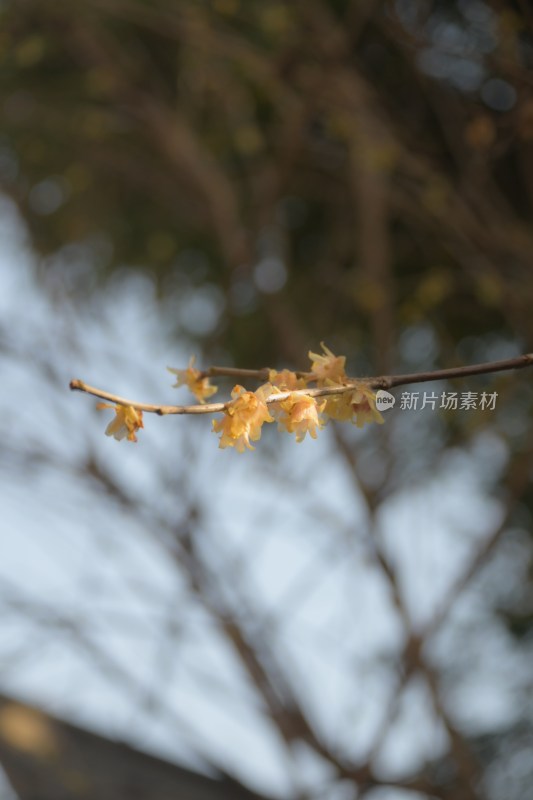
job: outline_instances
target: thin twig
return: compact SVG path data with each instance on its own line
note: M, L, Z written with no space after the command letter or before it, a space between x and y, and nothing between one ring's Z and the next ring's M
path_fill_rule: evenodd
M269 379L270 368L258 369L260 370L238 368L234 367L222 367L212 366L204 370L200 371L199 378L210 377L216 377L220 376L241 378L246 379L254 379L265 382Z
M425 372L391 376L370 377L354 379L350 378L346 385L317 388L310 388L274 393L267 397L265 402L269 404L282 401L292 395L297 394L315 397L321 397L342 394L353 390L362 383L373 389L389 389L403 385L476 375L523 368L533 365L533 353L513 358L460 367ZM228 407L230 402L187 405L162 405L142 403L124 398L88 385L76 379L70 382L70 390L78 390L118 405L129 406L139 410L160 415L221 413ZM269 369L247 370L236 368L212 367L202 372L204 376L222 376L255 378L259 380L268 379ZM310 375L310 373L295 373L299 375Z
M88 385L76 379L71 381L69 385L71 390L78 390L121 406L129 406L142 411L160 415L183 414L194 414L217 413L222 412L230 405L231 401L215 403L209 403L179 406L166 406L136 402ZM365 383L369 385L369 379L362 379L348 383L344 386L337 386L317 388L311 388L273 393L264 400L266 404L283 401L294 394L315 397L336 395L355 390L358 384Z
M433 371L378 378L368 379L373 388L392 388L396 386L454 378L458 378L481 374L524 368L533 365L533 353L528 353L514 358L495 361L478 364Z
M273 370L269 368L254 369L250 369L234 367L226 367L212 366L200 371L198 378L213 377L233 377L245 379L255 379L262 382L268 381ZM316 380L316 376L312 372L295 370L297 371L292 371L297 378L303 378L307 380Z

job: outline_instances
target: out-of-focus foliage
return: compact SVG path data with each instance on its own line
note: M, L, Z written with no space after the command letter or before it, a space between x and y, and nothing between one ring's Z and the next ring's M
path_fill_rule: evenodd
M450 357L463 335L518 335L525 342L532 341L530 315L533 110L530 21L518 4L467 3L357 2L229 0L184 2L123 0L52 2L21 0L2 3L2 187L17 199L41 252L51 253L71 242L91 242L101 280L128 263L156 275L162 293L181 281L223 286L227 308L217 333L242 361L267 363L279 358L280 344L297 359L301 346L333 332L346 350L360 353L365 366L394 364L394 332L431 317L443 357ZM369 338L375 348L364 357Z

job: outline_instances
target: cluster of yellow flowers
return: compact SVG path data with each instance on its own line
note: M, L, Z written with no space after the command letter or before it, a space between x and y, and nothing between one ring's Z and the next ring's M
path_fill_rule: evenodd
M278 429L294 433L297 442L303 441L307 433L314 439L329 419L352 422L359 427L371 422L383 423L383 419L376 407L376 395L366 383L349 379L345 372L345 356L335 356L322 342L322 354L310 352L311 370L307 373L296 373L289 370L269 370L269 380L253 392L237 384L231 393L231 401L224 405L222 418L212 422L213 431L220 434L219 448L234 447L239 452L254 448L251 443L260 440L263 423L278 422ZM142 412L132 406L101 404L98 408L113 407L117 416L106 428L106 434L121 439L136 441L135 432L143 426ZM176 387L187 386L201 405L218 390L203 373L194 366L196 358L192 357L186 369L167 369L177 376ZM312 392L314 388L340 390L324 397L315 397Z
M235 386L231 394L232 399L225 409L222 419L212 423L214 432L221 434L219 447L234 447L241 453L245 448L254 449L251 443L260 439L262 424L276 421L279 429L295 434L297 443L303 441L307 433L313 438L317 438L317 431L323 428L329 418L344 421L351 421L361 428L367 422L383 423L383 419L375 404L375 393L363 383L357 383L348 379L345 372L345 356L335 356L322 342L322 354L310 352L311 371L303 375L287 370L280 371L270 370L269 381L258 388L255 392L247 391L240 385ZM201 404L216 391L207 378L201 378L199 371L195 370L191 361L187 370L170 370L178 375L178 386L186 384ZM345 391L323 398L316 398L305 393L312 383L318 388L335 387L347 387ZM275 395L283 393L285 397L276 402Z

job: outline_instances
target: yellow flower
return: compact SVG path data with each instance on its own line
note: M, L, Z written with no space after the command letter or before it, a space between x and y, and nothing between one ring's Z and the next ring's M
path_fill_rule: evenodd
M296 374L292 371L285 369L279 372L273 369L269 371L269 380L272 385L283 391L291 391L306 388L306 382L304 378L298 378Z
M192 355L187 369L176 369L167 367L168 371L176 375L178 379L174 386L175 387L186 385L191 392L202 405L205 401L205 399L210 397L217 392L217 387L209 385L209 377L201 377L201 371L193 367L196 357Z
M115 405L104 403L98 403L96 407L100 410L106 408L114 409L116 416L108 425L105 432L107 436L112 436L119 441L126 437L130 441L136 442L137 438L135 434L137 430L144 427L142 415L142 411L137 410L131 406Z
M360 429L366 423L376 422L383 425L384 420L381 414L377 409L375 404L376 394L371 389L361 384L351 396L351 402L356 418L355 423Z
M261 428L264 422L274 422L269 412L265 400L272 391L271 384L265 384L255 392L246 391L242 386L236 385L231 394L232 400L225 409L223 418L219 420L213 420L213 431L221 434L219 448L235 447L238 452L244 452L244 448L254 449L250 442L259 440L261 435Z
M381 425L384 421L383 417L377 409L375 403L376 394L367 386L362 384L356 386L353 392L349 391L329 398L326 403L325 412L330 418L340 421L351 421L360 428L366 423L376 422Z
M328 397L325 406L325 414L332 419L339 421L352 421L354 414L354 409L351 402L352 393L348 392L343 392L345 393Z
M345 366L346 358L343 356L335 356L322 341L321 346L325 355L314 353L310 351L308 355L312 362L311 369L315 376L319 387L334 384L343 384L346 380Z
M323 423L319 415L325 404L324 402L318 404L316 399L307 395L291 394L288 398L272 405L276 407L273 412L278 422L278 427L280 430L284 428L290 433L296 433L296 442L302 442L308 432L312 438L317 438L317 429L323 428Z

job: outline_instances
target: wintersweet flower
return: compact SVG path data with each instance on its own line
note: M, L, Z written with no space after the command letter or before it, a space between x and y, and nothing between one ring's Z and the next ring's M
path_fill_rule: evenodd
M376 407L376 394L367 386L363 385L359 385L351 396L351 402L356 418L355 423L359 428L363 427L365 423L377 422L379 424L383 424L384 420L381 414Z
M100 410L106 408L114 409L116 416L108 425L105 432L109 436L113 436L116 440L120 441L126 437L130 441L137 442L136 431L144 427L142 415L142 411L136 409L132 406L116 405L105 403L98 403L96 407Z
M250 440L255 441L260 440L262 423L275 421L268 410L265 400L272 392L272 386L267 383L254 392L246 391L241 385L236 385L231 394L232 400L227 406L224 412L224 416L219 420L213 420L213 431L221 434L219 448L235 447L238 452L244 452L245 448L253 450Z
M280 430L284 429L291 433L295 433L297 442L302 442L308 432L312 438L317 439L317 429L322 428L324 424L320 417L320 413L324 407L325 402L317 403L316 399L308 395L298 394L291 394L288 398L274 404L276 408L274 413Z
M310 351L308 355L311 360L311 370L314 374L319 386L324 386L334 384L344 384L346 380L345 366L346 358L343 356L335 356L322 341L321 346L325 354L317 354Z
M202 377L200 370L194 368L196 357L192 356L186 369L181 369L167 368L167 370L177 376L177 382L173 385L175 388L186 385L191 392L201 404L205 403L205 400L217 392L217 387L210 385L208 377Z
M352 392L344 392L340 394L328 397L325 406L325 413L328 417L337 421L351 421L354 416L354 409L351 400Z
M355 386L353 391L348 391L330 398L326 401L325 413L331 418L340 421L351 421L360 428L366 423L376 422L381 425L384 421L383 417L377 409L375 404L376 394L368 386L361 384Z
M307 384L305 379L297 376L295 372L285 369L279 372L273 369L269 371L269 382L275 387L283 391L292 391L305 388Z

